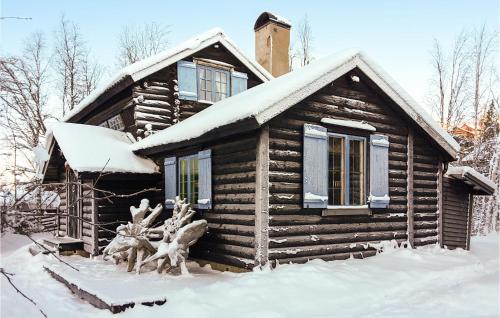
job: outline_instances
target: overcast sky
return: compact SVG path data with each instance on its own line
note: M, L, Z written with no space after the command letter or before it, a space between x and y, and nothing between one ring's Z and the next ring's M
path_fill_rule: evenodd
M372 1L176 1L156 1L96 0L78 1L2 0L1 16L20 16L33 18L29 20L1 20L1 54L20 52L25 37L36 31L43 31L49 38L53 33L59 19L62 14L79 25L81 32L98 60L107 66L108 72L116 71L116 49L119 30L126 24L139 24L153 21L170 26L170 41L172 45L218 25L250 56L254 55L253 23L262 11L269 11L287 18L296 26L307 13L313 32L313 57L318 58L344 49L356 47L363 50L376 61L419 101L423 102L430 78L429 52L433 39L437 38L445 44L451 43L455 35L462 30L480 27L484 23L493 28L499 28L499 0L398 1L394 0Z

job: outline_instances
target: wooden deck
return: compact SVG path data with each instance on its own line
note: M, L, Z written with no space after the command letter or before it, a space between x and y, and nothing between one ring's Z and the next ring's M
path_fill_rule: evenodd
M95 307L101 309L106 309L110 310L114 314L122 312L129 308L133 308L136 304L136 302L132 302L128 302L121 304L112 303L108 303L98 296L79 287L76 282L72 282L57 273L44 265L44 268L53 278L62 283L74 294L80 298L86 301ZM146 306L161 305L165 304L167 300L164 298L145 302L137 302L138 303Z

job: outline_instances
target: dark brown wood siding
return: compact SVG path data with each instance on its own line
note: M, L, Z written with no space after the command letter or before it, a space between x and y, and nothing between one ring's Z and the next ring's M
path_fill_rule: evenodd
M211 104L179 99L177 83L177 63L173 63L125 89L81 119L79 122L94 125L98 125L113 116L120 114L125 124L125 131L130 132L135 136L144 137L144 132L147 124L151 124L154 131L161 130L187 118L212 105ZM248 74L248 88L261 84L261 80L255 75L240 61L219 43L201 50L185 59L190 61L196 58L208 59L218 61L232 65L236 71Z
M350 73L320 90L270 121L270 169L269 173L270 189L270 199L269 258L281 262L304 262L312 258L321 258L327 260L348 258L352 253L357 258L376 254L375 250L367 247L368 243L394 239L401 243L407 240L407 190L408 134L410 122L395 104L373 87L362 73L355 72L362 80L358 83L350 81ZM317 124L327 127L329 131L368 136L368 134L350 129L331 126L320 122L324 117L363 121L375 127L378 133L389 136L389 192L391 199L389 207L385 209L373 209L371 216L322 216L321 209L306 209L302 207L303 127L305 123ZM423 176L416 179L415 186L425 188L415 199L415 211L417 212L416 235L420 244L432 241L437 235L436 215L437 209L436 201L437 161L434 161L432 146L427 145L427 149L420 151L420 138L417 138L416 157L415 164L419 173L424 172L429 183L421 182Z
M245 135L240 135L206 144L201 147L185 149L163 154L157 157L159 161L171 156L180 157L186 155L194 154L203 149L211 149L212 153L212 210L197 209L197 218L202 218L208 221L209 230L191 249L191 257L243 268L253 268L255 253L254 241L255 213L255 198L256 152L257 134L253 133Z
M443 188L443 245L449 248L460 248L467 249L468 230L469 218L468 214L469 204L469 193L470 189L463 182L444 177Z
M133 219L130 212L130 205L138 206L142 198L147 198L150 202L150 206L153 208L159 203L163 204L163 193L160 181L160 175L143 177L127 174L129 175L111 175L100 179L95 188L103 191L95 191L95 197L96 219L99 226L94 229L94 234L96 238L96 252L101 253L105 246L116 236L115 232L117 227L121 224L126 224ZM157 192L154 191L141 193L136 195L130 195L141 191L154 188L161 190ZM157 221L163 220L168 216L165 210L157 219ZM127 195L124 197L118 197L115 195Z
M439 153L431 147L428 139L419 134L415 134L414 139L413 187L414 227L414 245L419 246L438 243L438 196L439 192L438 185L438 169L440 162Z

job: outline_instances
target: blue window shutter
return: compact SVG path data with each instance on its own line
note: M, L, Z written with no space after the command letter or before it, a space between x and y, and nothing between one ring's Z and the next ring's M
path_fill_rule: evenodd
M231 96L235 95L243 91L247 90L247 83L248 77L246 73L236 72L232 72L231 75Z
M168 157L170 158L165 158L164 163L165 187L165 208L170 209L174 207L177 191L176 187L177 183L177 174L176 161L176 157Z
M182 60L177 62L178 81L179 93L179 98L186 100L197 100L197 76L196 65L194 62L182 61Z
M389 154L388 156L389 145L388 136L375 134L370 136L370 195L368 200L371 208L387 208L390 202L389 193Z
M199 169L198 182L198 209L212 209L212 172L211 155L211 151L209 148L208 150L200 151L198 154L198 165Z
M304 208L326 208L328 203L328 136L326 128L318 125L304 124L303 152L303 204Z

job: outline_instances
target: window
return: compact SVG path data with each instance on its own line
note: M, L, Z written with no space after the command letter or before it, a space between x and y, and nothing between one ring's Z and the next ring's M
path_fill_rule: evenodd
M198 99L202 101L215 102L219 101L229 96L229 84L230 86L229 72L225 70L199 65L198 66Z
M107 120L109 128L116 130L123 130L125 127L123 120L120 114L119 114L115 116L114 116Z
M182 60L177 62L177 70L179 98L183 100L201 101L210 103L217 102L226 98L247 90L248 76L246 73L235 71L232 65L218 61L200 59L196 59L192 62Z
M366 204L366 138L336 134L329 134L328 167L328 205L337 206L353 206Z
M101 127L104 127L116 130L122 131L125 127L123 120L120 114L114 116L98 125Z
M179 197L182 199L186 198L188 203L194 204L198 204L198 182L199 178L198 157L197 155L188 156L179 158L179 165L178 178L179 182L178 186L179 190Z

